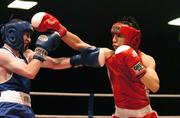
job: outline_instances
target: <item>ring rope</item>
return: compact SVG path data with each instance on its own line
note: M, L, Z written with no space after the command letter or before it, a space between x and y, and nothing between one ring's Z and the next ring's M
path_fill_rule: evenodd
M93 111L94 102L93 97L113 97L113 94L96 93L92 94L93 93L68 93L52 92L30 92L31 95L40 96L38 95L43 96L69 96L80 97L78 96L85 97L89 97L88 106L88 114L83 116L84 115L42 115L36 114L36 118L111 118L111 116L94 116ZM180 98L180 94L150 94L149 97L158 98ZM159 116L159 118L180 118L180 116Z
M36 118L87 118L87 115L36 115ZM159 118L180 118L180 116L159 116ZM112 116L93 116L93 118L112 118Z
M30 92L31 95L35 95L48 96L79 96L86 97L87 96L88 97L92 94L88 93L67 93L53 92ZM162 99L162 97L173 98L180 98L180 94L149 94L148 96L150 97L157 98L161 97ZM113 97L113 94L106 94L100 93L96 93L95 92L94 97Z

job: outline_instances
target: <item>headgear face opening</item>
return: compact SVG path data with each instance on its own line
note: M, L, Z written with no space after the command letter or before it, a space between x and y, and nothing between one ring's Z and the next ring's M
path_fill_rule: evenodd
M15 19L13 20L12 20L2 26L1 31L3 41L9 45L13 48L18 50L21 54L22 53L25 51L24 44L23 36L25 32L33 33L31 32L33 32L33 28L31 24L29 22Z
M141 36L140 38L141 35L140 30L138 30L132 27L125 24L123 24L119 22L116 23L115 22L112 26L111 31L112 34L121 34L125 36L125 43L123 44L128 45L130 46L136 50L138 50L141 40Z

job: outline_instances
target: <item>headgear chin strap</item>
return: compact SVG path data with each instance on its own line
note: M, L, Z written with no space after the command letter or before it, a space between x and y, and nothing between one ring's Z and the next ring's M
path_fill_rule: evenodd
M25 51L24 44L23 36L25 32L29 32L31 33L33 32L33 28L29 22L20 20L13 20L3 25L1 29L2 38L4 42L5 43L6 43L12 47L12 48L16 49L21 53L23 53Z
M116 34L123 34L121 35L125 36L125 45L129 45L130 46L136 50L138 50L141 40L141 39L140 35L141 36L140 30L138 30L132 27L125 24L123 24L119 22L115 23L114 23L111 29L111 33Z

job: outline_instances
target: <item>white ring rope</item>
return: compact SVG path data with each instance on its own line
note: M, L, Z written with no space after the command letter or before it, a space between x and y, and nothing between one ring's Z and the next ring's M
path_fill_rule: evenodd
M90 97L92 95L95 97L113 97L113 94L109 94L97 93L93 94L87 93L68 93L52 92L30 92L31 95L40 96L68 96L81 97L79 96L84 97ZM36 114L36 118L90 118L86 115L83 115L85 116L81 115L40 115ZM158 98L180 98L180 94L150 94L149 97ZM159 116L159 118L180 118L180 116ZM111 116L93 116L93 118L111 118Z
M31 95L35 95L48 96L80 96L84 97L92 95L89 93L67 93L53 92L30 92ZM150 94L149 97L158 98L163 98L161 97L170 98L180 98L180 94ZM113 95L111 94L106 94L97 93L93 94L94 96L95 97L113 97Z
M88 118L88 116L82 115L36 115L36 118ZM180 116L160 116L157 118L180 118ZM110 116L93 116L93 118L113 118Z

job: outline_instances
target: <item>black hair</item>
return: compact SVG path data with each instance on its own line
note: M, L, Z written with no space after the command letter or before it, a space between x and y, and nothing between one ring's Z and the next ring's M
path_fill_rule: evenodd
M126 24L138 30L140 30L140 27L136 21L134 17L130 16L128 17L124 17L118 22L124 23L122 24Z
M11 18L9 22L19 22L24 21L24 20L16 18L13 18L12 20Z

